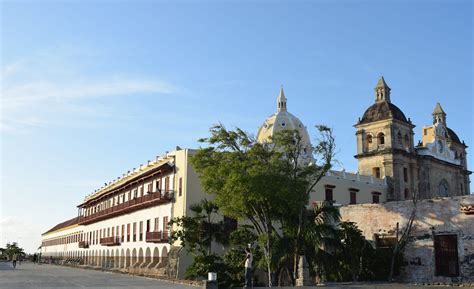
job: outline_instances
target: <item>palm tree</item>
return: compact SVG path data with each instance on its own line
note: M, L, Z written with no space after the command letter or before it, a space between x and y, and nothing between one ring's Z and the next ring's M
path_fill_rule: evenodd
M306 216L306 220L304 228L303 237L301 241L302 243L303 252L316 275L319 275L326 270L325 267L332 267L331 265L333 258L331 257L337 242L336 238L338 229L337 226L340 220L340 216L338 208L327 202L323 202L319 204L315 204L313 210L307 211Z
M3 249L3 253L10 259L12 258L13 254L15 254L15 252L18 256L22 256L25 255L24 250L24 249L17 246L19 245L15 242L11 243L7 243L6 247L7 248Z
M226 243L226 240L224 230L224 222L220 221L216 222L215 219L218 215L218 207L214 202L204 199L198 203L190 206L190 210L194 212L195 216L198 220L198 230L199 238L202 242L204 248L205 246L208 255L212 253L212 242L215 241L221 243Z

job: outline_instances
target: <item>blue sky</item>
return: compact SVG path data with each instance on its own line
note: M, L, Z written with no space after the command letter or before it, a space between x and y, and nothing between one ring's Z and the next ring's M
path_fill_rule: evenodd
M78 214L75 208L85 195L128 170L177 146L196 147L198 138L206 136L209 127L219 121L231 128L237 126L254 133L265 118L275 111L279 87L283 84L288 100L288 109L306 124L313 138L317 135L313 125L323 123L334 128L339 151L337 158L348 171L356 171L354 123L374 101L373 88L381 74L392 89L392 101L417 125L415 139L420 139L421 127L431 124L431 112L439 100L447 114L447 123L467 144L473 146L473 9L471 1L427 1L122 1L117 3L113 1L3 1L0 5L1 92L0 129L1 144L0 244L10 241L20 241L30 252L39 245L40 234L57 223ZM469 168L474 168L472 154L468 154Z

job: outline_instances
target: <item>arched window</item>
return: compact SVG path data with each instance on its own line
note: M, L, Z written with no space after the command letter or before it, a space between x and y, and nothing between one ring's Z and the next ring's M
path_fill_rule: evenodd
M447 197L449 194L449 187L447 182L444 178L439 184L438 186L439 194L440 197Z
M367 144L371 144L372 142L372 135L370 134L368 134L366 138Z
M397 141L399 146L401 147L403 146L403 142L401 133L399 132L398 131L397 137Z
M409 148L410 146L410 140L408 135L406 134L405 133L404 140L404 144L406 148Z
M384 145L385 143L385 136L382 132L380 133L379 133L377 137L378 139L378 144L380 145Z

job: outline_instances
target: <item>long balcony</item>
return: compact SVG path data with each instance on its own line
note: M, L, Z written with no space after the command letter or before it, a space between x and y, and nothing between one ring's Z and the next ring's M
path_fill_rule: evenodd
M79 216L79 224L88 224L110 218L115 216L145 208L161 204L170 202L172 199L173 191L162 191L160 192L148 193L145 195L111 207L106 209L87 216Z
M80 241L78 244L79 248L89 248L89 243L86 241Z
M113 237L109 237L101 238L100 240L100 244L104 246L113 246L120 245L120 237L118 236L111 236Z
M147 232L146 235L146 242L159 243L164 243L168 242L168 231L157 231L153 232Z

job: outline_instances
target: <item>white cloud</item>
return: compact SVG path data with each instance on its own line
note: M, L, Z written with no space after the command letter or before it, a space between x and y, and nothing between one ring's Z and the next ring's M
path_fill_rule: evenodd
M6 243L18 242L20 247L24 248L28 252L35 252L40 244L41 240L42 227L24 220L18 216L6 216L1 218L0 219L0 247L4 247Z
M43 127L58 124L48 116L48 111L62 111L73 108L76 113L96 112L97 108L87 108L87 100L100 97L124 97L139 93L148 93L167 94L176 93L178 89L170 84L153 77L122 74L110 76L102 74L92 74L95 68L87 53L74 49L61 47L42 51L34 54L30 57L8 64L1 69L0 76L0 92L1 96L0 109L0 130L13 132L36 127ZM82 110L77 108L82 106Z

